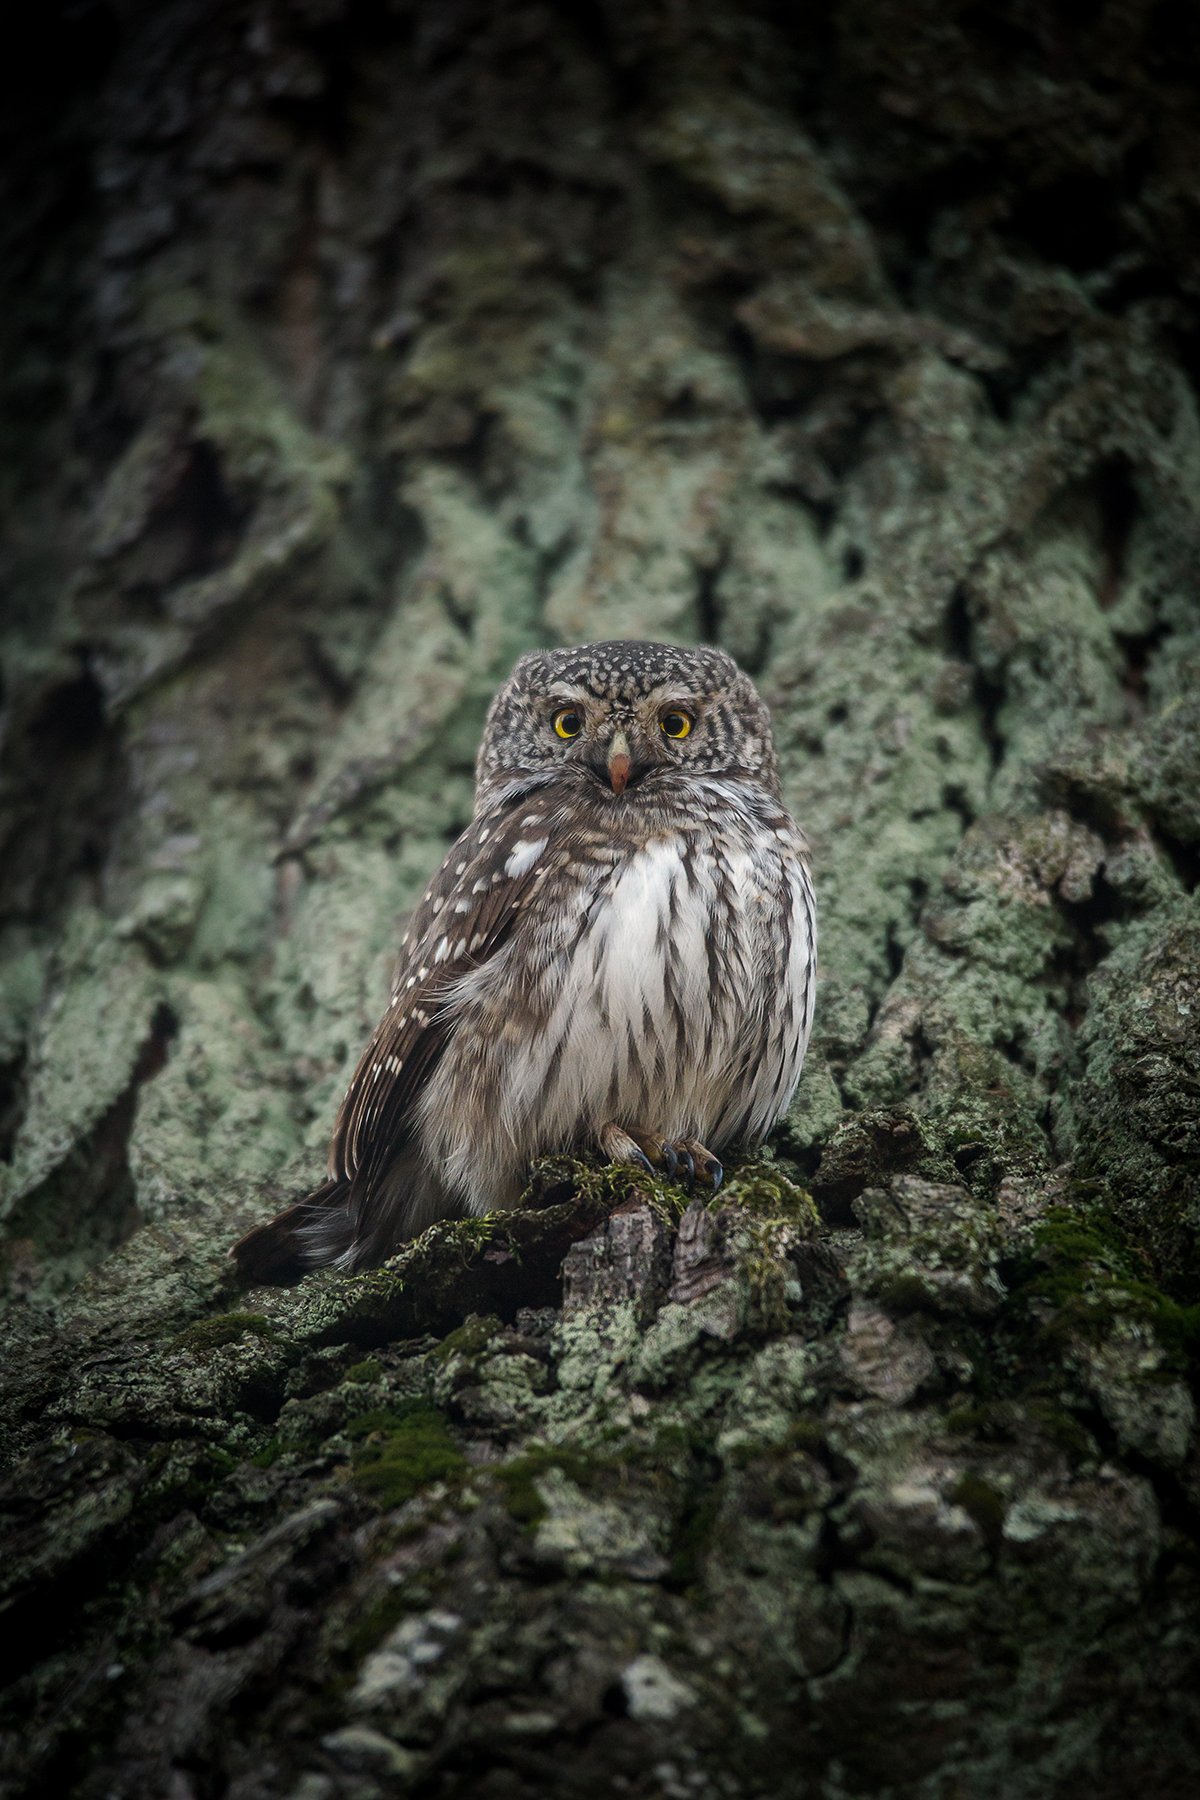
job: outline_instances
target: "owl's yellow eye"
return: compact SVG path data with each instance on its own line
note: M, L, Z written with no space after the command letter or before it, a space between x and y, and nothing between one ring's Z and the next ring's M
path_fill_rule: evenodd
M569 740L579 735L583 728L583 718L579 711L573 708L566 708L558 711L553 718L553 727L560 739Z
M692 729L693 720L691 715L681 710L673 710L664 714L660 722L662 731L670 738L680 740L686 737Z

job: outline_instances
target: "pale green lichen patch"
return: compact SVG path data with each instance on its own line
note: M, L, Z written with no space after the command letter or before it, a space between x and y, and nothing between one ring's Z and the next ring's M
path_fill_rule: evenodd
M923 1799L1197 1789L1195 1448L1200 755L1195 575L1200 459L1193 362L1196 117L1188 30L1149 0L1072 13L1069 55L1050 26L922 0L866 0L838 9L616 7L551 29L546 8L404 9L277 7L245 28L158 8L75 8L68 107L27 107L1 233L19 279L3 310L4 724L0 786L0 1136L10 1308L0 1402L12 1462L0 1482L0 1780L18 1793L280 1792L301 1800L384 1800L394 1792L744 1794ZM375 1272L240 1294L227 1245L317 1182L343 1085L385 1001L405 917L472 811L472 763L488 698L523 648L626 634L722 642L753 672L772 710L786 798L811 838L821 929L816 1041L773 1161L732 1151L717 1195L569 1154L543 1162L514 1213L437 1225Z
M998 1220L960 1188L938 1185L910 1176L896 1177L888 1191L867 1190L854 1205L864 1229L864 1241L849 1263L852 1283L896 1310L926 1309L938 1314L984 1319L998 1312L1006 1292L999 1270L1007 1241Z
M137 1224L123 1149L141 1078L156 1061L156 1025L163 999L162 982L138 951L112 937L100 915L90 908L78 911L58 948L51 999L38 1010L24 1068L24 1106L0 1178L0 1204L12 1241L28 1240L38 1262L64 1260L73 1279Z

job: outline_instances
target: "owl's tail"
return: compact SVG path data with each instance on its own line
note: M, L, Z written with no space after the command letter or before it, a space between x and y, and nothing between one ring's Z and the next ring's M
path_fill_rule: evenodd
M357 1231L351 1205L351 1183L341 1177L331 1177L310 1195L244 1235L229 1252L243 1278L250 1284L292 1284L316 1267L340 1260L350 1252Z
M350 1176L331 1176L307 1197L249 1232L229 1252L248 1283L291 1284L318 1267L333 1265L347 1273L377 1267L402 1244L438 1218L461 1216L461 1206L445 1193L439 1180L425 1166L418 1143L408 1142L391 1151L390 1157L366 1164Z

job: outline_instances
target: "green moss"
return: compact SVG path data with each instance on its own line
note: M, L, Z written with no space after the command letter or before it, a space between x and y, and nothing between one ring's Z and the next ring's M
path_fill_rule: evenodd
M559 1471L582 1487L594 1485L601 1463L560 1447L537 1446L506 1462L491 1468L488 1472L501 1491L506 1509L514 1520L532 1530L546 1514L546 1507L537 1486L538 1477L551 1469Z
M1182 1371L1194 1368L1200 1356L1200 1305L1182 1305L1146 1279L1142 1263L1106 1210L1094 1203L1083 1211L1054 1207L1035 1229L1033 1248L1020 1267L1013 1285L1018 1304L1050 1312L1041 1327L1046 1336L1060 1340L1076 1334L1090 1340L1102 1337L1116 1318L1138 1321L1155 1334L1170 1366Z
M169 1518L183 1508L200 1512L213 1494L223 1489L238 1465L238 1458L219 1445L208 1443L200 1445L157 1444L146 1458L147 1481L140 1497L141 1518L146 1526L158 1518Z
M1025 1411L1038 1432L1062 1449L1073 1464L1092 1460L1097 1454L1096 1443L1084 1427L1068 1412L1052 1401L1033 1399L1026 1403Z
M412 1609L414 1601L408 1591L400 1587L391 1587L367 1605L355 1621L340 1647L350 1671L356 1672L362 1662Z
M950 1408L945 1421L946 1430L954 1435L970 1436L985 1441L1008 1441L1014 1436L1012 1410L1008 1403L988 1401L980 1403L961 1402Z
M735 1242L741 1271L746 1287L747 1323L760 1332L771 1333L786 1330L794 1304L801 1297L795 1271L788 1254L795 1246L795 1230L785 1219L755 1219L749 1242Z
M184 1349L200 1354L214 1350L250 1334L266 1340L274 1340L278 1334L265 1316L257 1313L235 1311L195 1322L173 1337L171 1348Z
M359 1415L347 1423L343 1433L356 1444L352 1456L352 1479L357 1490L385 1507L398 1506L425 1487L459 1474L466 1466L465 1459L450 1434L446 1420L437 1409L420 1400L402 1401L394 1411L375 1410Z
M543 1158L535 1165L521 1204L545 1204L547 1198L574 1198L601 1213L606 1213L630 1198L633 1189L665 1217L678 1218L685 1202L678 1184L667 1183L663 1177L626 1165L603 1162L597 1157L559 1155Z
M375 1358L367 1358L352 1365L345 1371L344 1380L348 1383L356 1385L367 1385L381 1378L383 1371L382 1364Z
M821 1449L825 1444L828 1428L827 1423L815 1414L795 1418L789 1427L784 1447L789 1450L803 1450L810 1453Z
M1123 1274L1128 1272L1128 1254L1112 1223L1097 1210L1082 1213L1065 1207L1054 1207L1036 1227L1034 1237L1037 1248L1052 1256L1058 1272L1064 1275L1071 1267L1087 1263Z
M989 1481L969 1471L959 1481L951 1492L950 1498L967 1512L988 1542L993 1543L1000 1539L1008 1506L1001 1494Z
M447 1361L457 1354L468 1357L477 1355L483 1350L502 1327L501 1322L496 1315L474 1315L462 1325L448 1334L434 1350L433 1355L438 1361Z
M819 1214L809 1193L790 1179L778 1165L764 1159L751 1163L734 1167L725 1185L709 1201L709 1206L735 1206L765 1220L782 1221L814 1231L819 1223Z
M725 1456L724 1460L730 1468L744 1468L756 1463L781 1461L799 1452L812 1455L822 1450L827 1442L828 1426L815 1413L793 1418L782 1438L773 1443L754 1442L736 1444Z
M712 1418L702 1416L668 1420L655 1426L652 1440L642 1442L633 1453L642 1465L654 1472L660 1481L689 1480L697 1459L711 1456L714 1440Z
M353 1416L339 1427L339 1433L354 1442L364 1439L377 1432L402 1429L415 1414L431 1410L425 1400L400 1400L393 1409L374 1408Z
M1154 1290L1149 1290L1155 1295L1148 1313L1155 1331L1175 1366L1193 1371L1200 1362L1200 1304L1185 1306Z
M515 1467L499 1475L499 1484L503 1492L506 1508L512 1518L520 1524L532 1528L545 1516L547 1509L537 1488L534 1471Z
M928 1282L916 1273L899 1273L882 1277L877 1286L878 1296L885 1306L899 1312L919 1311L934 1308L935 1298Z
M988 1399L974 1403L963 1402L952 1407L946 1415L946 1430L953 1435L971 1438L982 1444L1019 1443L1027 1440L1031 1429L1040 1437L1051 1441L1067 1451L1073 1461L1080 1461L1094 1454L1095 1446L1085 1429L1057 1403L1047 1398L1024 1395L1018 1398Z
M701 1578L704 1559L714 1534L721 1505L722 1489L718 1480L703 1482L698 1480L692 1483L688 1497L676 1523L664 1585L679 1591L692 1587Z

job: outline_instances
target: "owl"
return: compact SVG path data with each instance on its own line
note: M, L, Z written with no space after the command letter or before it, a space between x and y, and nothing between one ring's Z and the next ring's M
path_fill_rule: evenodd
M476 766L475 816L429 885L405 933L389 1004L351 1079L334 1127L327 1180L312 1196L249 1233L231 1252L247 1278L286 1281L319 1264L354 1270L374 1266L436 1219L514 1207L537 1156L579 1150L716 1189L726 1146L761 1142L786 1109L800 1076L813 1015L816 921L806 840L783 803L768 712L750 679L719 649L619 641L524 654L492 702Z

